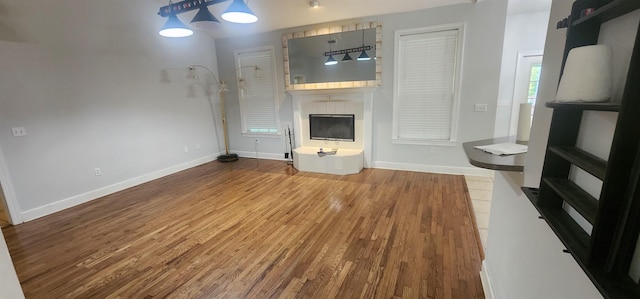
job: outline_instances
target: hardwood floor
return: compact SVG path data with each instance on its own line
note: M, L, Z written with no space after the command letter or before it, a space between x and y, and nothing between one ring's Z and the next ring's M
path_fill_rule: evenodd
M146 298L159 297L186 298L294 298L484 298L479 273L481 264L468 206L469 198L463 176L371 169L366 169L358 175L340 176L299 172L279 161L243 159L229 164L213 162L163 178L27 223L3 229L26 298Z

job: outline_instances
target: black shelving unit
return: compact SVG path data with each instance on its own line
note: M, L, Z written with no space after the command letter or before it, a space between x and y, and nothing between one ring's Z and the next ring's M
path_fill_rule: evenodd
M620 103L567 103L549 102L545 106L553 109L553 113L541 181L539 188L523 188L524 192L545 220L605 298L640 298L640 286L629 277L628 272L640 230L640 165L640 82L640 34L635 42L625 88ZM563 65L571 48L597 43L601 24L640 8L640 0L576 0L573 5L567 35ZM619 112L609 157L604 160L576 146L577 139L584 111L604 111ZM603 182L602 189L598 198L594 198L568 178L572 167L580 168ZM568 204L593 226L590 236L564 208ZM593 13L580 19L580 12L586 8L596 8Z

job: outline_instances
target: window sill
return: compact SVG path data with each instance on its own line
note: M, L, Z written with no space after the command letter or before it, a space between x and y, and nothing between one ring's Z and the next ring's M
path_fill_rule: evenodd
M282 134L280 133L267 134L253 133L242 133L242 137L251 138L270 138L277 139L281 138Z
M458 142L454 140L450 140L446 141L442 140L434 140L412 139L392 139L392 144L397 144L416 145L439 146L453 147L458 145Z

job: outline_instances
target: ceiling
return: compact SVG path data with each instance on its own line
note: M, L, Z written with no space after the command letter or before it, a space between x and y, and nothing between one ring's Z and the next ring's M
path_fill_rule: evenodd
M282 29L314 24L386 14L412 11L442 6L476 2L476 0L397 0L393 1L385 0L319 0L320 7L311 8L308 0L248 0L248 5L259 18L258 22L251 24L232 24L222 20L224 28L211 33L216 37L222 37L272 31ZM212 13L221 20L220 15L228 7L230 2L226 2L210 6ZM185 23L190 21L195 12L189 12L179 16ZM168 1L164 0L154 0L158 3L166 5Z
M113 47L124 42L151 39L149 32L157 33L166 20L157 15L159 8L168 4L169 0L29 0L25 1L11 0L0 0L0 40L48 44L63 47L73 47L79 45L97 48ZM319 8L311 8L308 0L249 0L248 5L259 18L258 22L251 24L234 24L223 21L222 29L206 31L211 37L218 38L250 34L335 21L418 10L441 6L473 3L477 0L319 0L320 4ZM510 14L548 9L552 0L509 0L509 10ZM218 18L231 2L224 2L209 7L213 14ZM189 22L197 11L192 11L178 15L185 24Z

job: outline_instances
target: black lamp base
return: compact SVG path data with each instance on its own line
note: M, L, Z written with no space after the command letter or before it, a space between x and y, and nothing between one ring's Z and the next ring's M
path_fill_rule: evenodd
M239 159L237 154L232 153L230 154L224 154L217 157L217 160L220 162L233 162L238 160Z

